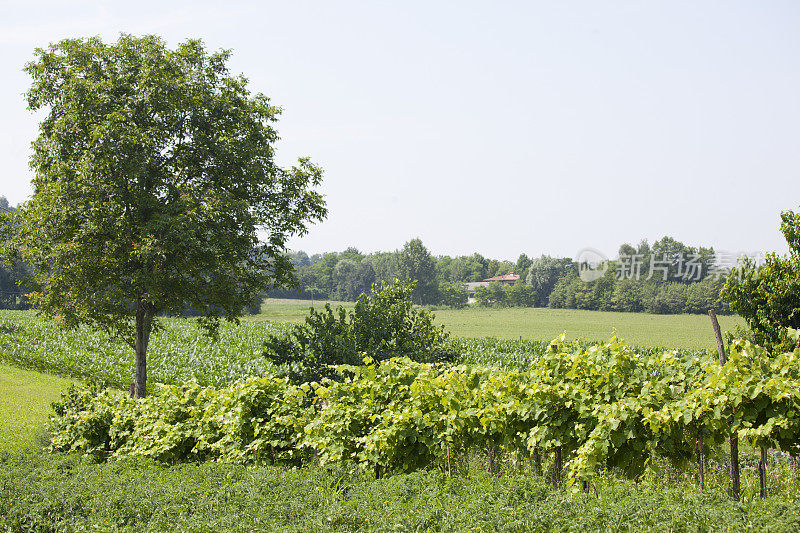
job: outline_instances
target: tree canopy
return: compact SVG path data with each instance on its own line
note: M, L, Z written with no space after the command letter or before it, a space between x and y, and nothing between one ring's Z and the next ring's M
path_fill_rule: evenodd
M30 111L46 111L32 149L33 195L18 211L14 249L31 265L37 289L30 298L36 309L61 319L68 327L86 323L98 326L134 345L137 352L135 386L137 398L146 394L146 348L159 314L181 314L187 307L195 310L212 335L220 319L235 319L260 290L295 283L292 265L285 252L288 237L306 233L308 224L326 216L325 200L313 189L321 183L322 170L305 158L290 168L280 168L273 159L278 134L273 126L281 110L262 94L252 94L244 77L232 75L226 65L230 51L208 52L200 40L189 40L170 50L158 36L136 37L122 34L116 43L106 44L98 38L64 40L35 51L35 59L24 67L33 80L26 97Z
M773 347L793 343L787 336L787 328L800 329L800 213L785 210L781 215L781 230L789 246L789 255L783 256L773 253L767 254L763 265L757 265L753 259L745 257L731 273L722 292L723 297L734 311L744 318L751 330L755 341L767 347Z

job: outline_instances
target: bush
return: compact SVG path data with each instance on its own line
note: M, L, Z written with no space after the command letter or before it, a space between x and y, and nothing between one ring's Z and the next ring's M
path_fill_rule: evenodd
M333 367L340 364L359 365L365 356L379 362L394 357L407 357L416 362L446 362L455 360L456 352L447 344L448 336L443 326L434 326L431 312L412 307L411 296L415 286L414 282L395 280L392 284L374 285L369 295L362 294L350 312L339 306L335 312L328 303L321 313L312 308L304 324L294 326L290 336L273 335L265 343L265 357L276 364L286 365L288 375L294 383L318 381L324 377L334 378L338 375Z
M266 376L249 379L242 384L220 389L192 384L177 386L162 385L153 395L138 401L119 391L111 389L101 390L93 385L83 388L71 387L53 406L56 414L51 423L51 451L83 453L97 461L133 456L140 456L170 463L211 460L238 463L255 463L284 461L297 462L300 456L300 441L306 421L306 393L311 389L292 385L285 379Z

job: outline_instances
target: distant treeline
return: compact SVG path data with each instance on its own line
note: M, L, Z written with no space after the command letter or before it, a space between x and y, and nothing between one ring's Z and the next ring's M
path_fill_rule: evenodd
M637 246L622 244L617 258L602 265L594 265L597 279L586 281L579 274L579 266L574 259L545 256L531 258L522 253L515 262L486 258L477 253L467 256L432 256L419 238L409 241L399 251L365 254L352 247L340 252L309 255L301 250L289 254L296 267L300 290L275 289L269 292L269 297L355 301L360 294L369 292L373 283L408 278L418 282L413 301L418 304L465 307L470 296L464 284L512 273L521 276L515 284L490 283L476 288L474 294L477 305L504 307L544 307L667 314L702 313L714 308L718 313L730 313L729 309L719 296L725 281L725 272L716 268L714 248L690 247L670 237L665 237L651 245L644 240Z
M0 309L27 309L30 307L26 296L25 296L26 291L19 284L26 276L27 270L24 264L7 261L0 257ZM7 212L12 214L15 208L10 205L5 196L0 196L0 216ZM7 237L6 232L10 229L4 218L0 220L0 238L4 239Z
M477 253L466 256L433 256L419 239L411 239L399 251L365 254L352 247L340 252L309 255L301 250L288 254L296 268L300 289L273 289L267 295L271 297L354 301L363 293L369 293L374 282L389 282L396 278L416 280L413 303L428 305L441 305L459 308L467 305L470 294L464 284L513 273L520 276L515 284L490 283L474 289L476 305L503 307L544 307L671 314L676 313L705 313L709 308L721 313L730 313L729 307L720 298L725 272L714 272L715 254L713 248L691 247L666 236L651 246L644 240L637 247L623 243L616 259L605 264L597 279L586 282L579 274L579 265L573 259L544 256L533 258L521 253L515 262L486 258ZM18 284L26 275L25 264L0 261L0 309L25 309L29 307L24 288ZM0 211L14 211L5 198L0 196ZM249 312L257 312L258 305L255 301ZM10 231L7 222L0 230Z

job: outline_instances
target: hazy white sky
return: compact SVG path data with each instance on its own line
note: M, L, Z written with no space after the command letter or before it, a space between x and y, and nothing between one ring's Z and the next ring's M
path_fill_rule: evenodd
M800 185L800 3L792 1L534 2L222 2L0 1L0 119L1 192L15 205L29 197L28 145L36 135L37 117L26 110L22 95L30 82L21 69L35 48L66 37L98 35L114 41L119 32L160 34L173 45L190 37L202 38L210 49L232 48L231 70L246 74L254 91L262 92L283 108L277 157L284 165L305 154L326 169L324 185L331 215L291 247L312 252L341 250L352 244L363 251L392 250L418 235L434 254L465 254L477 251L492 257L515 259L519 253L570 255L589 245L613 256L621 242L671 235L689 244L703 244L730 251L786 250L779 228L779 210L799 209Z

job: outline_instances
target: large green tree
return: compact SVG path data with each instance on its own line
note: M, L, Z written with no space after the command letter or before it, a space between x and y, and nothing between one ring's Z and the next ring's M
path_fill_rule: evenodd
M226 65L230 51L208 52L199 40L189 40L171 50L159 37L121 35L116 43L106 44L98 38L65 40L35 51L35 59L25 66L33 81L27 96L29 110L44 112L30 162L35 172L32 198L20 208L15 248L32 267L38 289L31 295L34 307L70 326L89 323L129 342L135 348L135 396L146 395L146 355L149 338L161 314L179 314L188 307L201 315L201 323L214 335L221 319L234 320L260 290L295 281L285 244L290 236L306 233L308 224L326 215L324 200L314 189L321 181L322 170L305 158L287 170L274 163L273 154L278 135L273 126L280 111L262 94L252 94L244 77L231 75Z
M722 291L722 296L729 304L731 309L745 319L753 334L755 341L768 347L773 347L790 342L786 334L788 327L800 329L800 213L786 211L781 213L781 230L789 246L789 255L783 256L773 253L767 254L763 265L757 265L751 258L743 258L737 267L732 270Z
M557 258L544 255L531 261L528 265L528 273L525 282L531 286L534 292L534 305L540 307L547 306L550 296L559 280L565 277L569 270L574 270L571 259Z
M435 263L430 253L418 237L407 242L397 254L397 270L401 279L407 279L415 282L412 298L414 304L426 304L435 302L437 298L437 289Z

